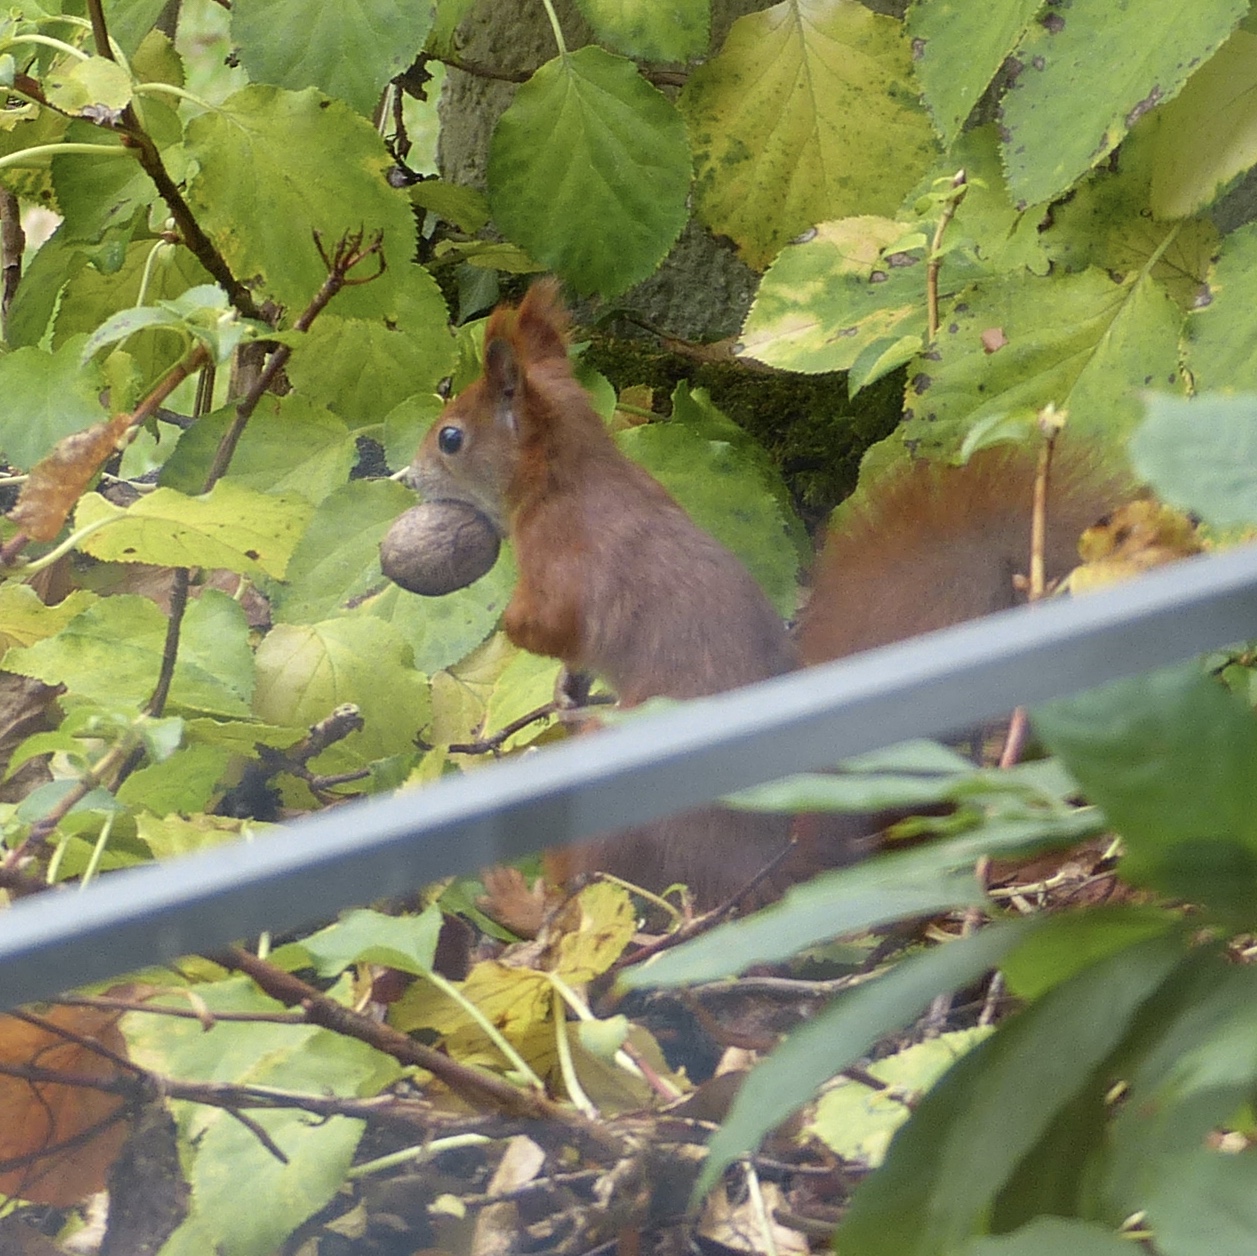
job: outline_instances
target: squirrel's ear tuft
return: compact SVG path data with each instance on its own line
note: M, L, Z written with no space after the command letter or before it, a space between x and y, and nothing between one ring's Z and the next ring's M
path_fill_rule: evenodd
M562 300L558 281L551 276L533 283L516 313L512 340L520 358L525 361L538 361L548 358L566 358L566 345L570 319Z

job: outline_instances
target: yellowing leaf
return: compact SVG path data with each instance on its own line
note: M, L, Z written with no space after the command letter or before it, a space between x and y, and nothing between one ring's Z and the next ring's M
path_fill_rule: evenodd
M909 51L899 22L871 12L853 0L790 0L736 21L721 53L692 74L678 103L688 122L695 154L698 211L709 228L735 239L749 265L763 267L788 240L816 223L857 213L892 214L929 164L934 150L931 128L911 80Z
M99 496L84 497L76 513L76 528L100 523L101 529L82 541L81 549L105 561L149 563L168 566L222 568L258 577L269 575L282 580L290 557L313 509L299 497L264 494L222 481L207 495L192 498L172 489L158 489L124 509Z
M1236 31L1217 53L1188 80L1179 96L1159 113L1153 147L1151 206L1155 215L1164 219L1185 217L1210 204L1234 176L1250 168L1257 159L1257 36L1241 29Z
M30 586L11 582L0 586L0 653L11 646L24 647L56 634L96 599L95 595L84 590L76 590L55 606L46 606Z
M570 984L585 984L608 970L624 951L636 930L636 916L628 893L621 886L596 881L582 891L573 902L580 912L578 927L562 934L555 949L554 970Z

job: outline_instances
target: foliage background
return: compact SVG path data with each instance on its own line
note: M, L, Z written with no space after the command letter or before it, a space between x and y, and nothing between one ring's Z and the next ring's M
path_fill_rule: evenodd
M228 840L263 840L266 822L474 766L476 741L548 701L556 666L515 651L494 629L513 577L509 552L483 581L441 600L415 599L382 579L377 543L414 496L395 480L441 400L476 374L481 316L534 272L554 270L581 300L583 378L619 440L746 561L785 615L795 610L809 519L833 501L826 466L867 447L860 493L908 452L940 458L1030 433L1044 406L1069 411L1065 442L1133 469L1220 534L1253 523L1254 227L1244 221L1244 181L1257 160L1257 23L1246 0L1004 0L980 6L928 0L887 15L848 0L789 0L774 6L542 5L234 0L232 7L156 0L17 0L0 19L0 187L4 232L0 444L9 467L0 606L5 756L3 889L15 896ZM982 899L968 870L979 855L1118 830L1127 878L1147 893L1198 905L1188 933L1177 910L1144 904L997 925L915 954L839 1000L753 1077L713 1145L705 1185L821 1083L919 1015L933 996L1000 966L1026 1009L994 1033L951 1043L964 1056L917 1108L843 1223L844 1253L1121 1251L1120 1228L1169 1255L1252 1251L1250 976L1245 945L1256 887L1250 658L1241 651L1044 710L1036 725L1057 759L996 778L920 746L745 804L875 806L944 801L959 807L941 842L798 891L776 911L650 971L651 983L703 979L918 911L970 911ZM497 1078L534 1069L579 1105L568 1055L594 1066L554 995L607 969L616 948L570 951L515 983L493 967L439 998L433 909L407 917L364 913L274 953L274 972L315 971L330 1002L352 1003L369 962L421 978L392 1018ZM178 1111L191 1208L162 1251L271 1252L339 1192L367 1122L347 1112L311 1131L292 1110L257 1118L274 1142L302 1146L287 1166L202 1090ZM382 1092L412 1060L319 1025L197 1028L130 1015L124 1025L134 1059L185 1082L275 1084L344 1101ZM200 962L178 981L211 1011L279 1016L276 990ZM477 1004L535 1009L511 1027L507 1060L468 1010ZM622 948L633 930L626 899L609 896L583 909ZM560 731L544 723L522 726L494 749L542 744ZM447 83L441 112L410 94L434 67ZM36 206L56 215L52 237L23 246ZM262 1207L232 1208L241 1164ZM21 1167L0 1189L38 1199ZM466 886L449 888L443 906L469 911Z

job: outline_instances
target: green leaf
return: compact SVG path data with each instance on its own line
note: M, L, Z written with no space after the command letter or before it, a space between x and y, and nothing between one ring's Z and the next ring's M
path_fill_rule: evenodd
M862 931L888 922L981 904L984 898L972 872L973 851L966 858L946 857L935 851L923 859L913 852L876 858L859 865L829 873L789 890L782 901L748 918L725 924L622 975L621 982L629 988L675 986L719 979L757 964L777 962L827 938Z
M358 706L365 725L311 761L314 771L336 771L414 749L414 737L430 717L431 704L427 680L411 666L411 651L393 627L371 618L341 618L310 625L278 624L263 640L256 654L257 682L253 710L259 718L273 724L300 727L314 724L348 702Z
M967 4L962 0L918 0L907 13L907 32L913 42L916 73L944 145L949 146L957 139L964 123L998 71L1019 42L1042 7L1040 0L994 0L982 5Z
M11 464L28 470L50 451L59 440L106 418L97 395L101 385L100 372L93 366L81 369L79 359L84 338L76 335L51 354L35 347L21 348L0 357L0 449Z
M765 486L761 469L744 459L735 445L723 440L710 440L675 421L637 426L616 435L621 449L644 467L676 497L698 525L729 547L745 564L783 616L792 614L797 605L798 557L781 503Z
M164 6L165 0L110 0L106 11L110 36L119 44L126 55L133 55L152 30ZM46 6L49 10L76 11L59 4Z
M1211 204L1235 177L1257 164L1257 37L1243 29L1235 31L1219 51L1193 74L1178 97L1155 115L1151 200L1152 212L1160 219L1184 218Z
M845 1256L929 1256L956 1249L976 1232L1006 1183L1058 1117L1079 1096L1090 1091L1143 1004L1172 971L1182 955L1177 943L1157 938L1113 955L1053 990L960 1060L928 1094L892 1144L885 1164L858 1191L835 1239ZM963 944L981 942L994 931L986 929ZM1074 1155L1083 1157L1091 1148L1075 1145ZM863 990L848 995L848 1008ZM1000 946L990 962L999 963Z
M90 56L83 60L65 60L45 77L43 84L49 105L63 112L79 115L90 106L98 107L106 115L117 115L131 100L131 79L126 70L115 60L99 56Z
M830 1150L846 1160L877 1167L883 1160L892 1135L910 1116L904 1100L915 1092L924 1092L962 1055L995 1030L988 1026L945 1033L907 1047L891 1055L878 1058L867 1066L866 1072L891 1088L888 1092L875 1090L863 1082L841 1077L826 1088L804 1133L818 1137Z
M82 497L74 515L77 529L99 524L101 529L82 539L80 548L104 561L141 562L170 566L222 568L258 578L265 574L281 579L311 512L307 502L294 496L273 496L221 481L206 495L194 497L161 487L125 508L117 507L98 494Z
M692 168L684 124L671 103L641 77L632 63L592 45L546 63L523 85L499 121L490 145L488 171L492 215L505 235L584 294L614 295L650 275L676 240L684 224Z
M327 276L312 235L317 231L329 251L345 232L382 233L388 269L378 280L345 290L335 299L335 314L340 317L373 317L394 315L411 267L407 264L414 251L414 222L408 200L388 187L384 175L392 163L372 125L339 101L328 101L312 89L297 93L254 84L229 97L218 109L198 115L187 126L187 151L198 167L187 189L188 203L205 230L212 236L236 274L261 277L261 291L288 309L290 320L307 307ZM376 263L370 258L351 277L374 275Z
M1102 907L1044 917L1038 928L1006 956L1001 966L1011 992L1024 1001L1037 999L1055 986L1110 955L1147 939L1165 934L1177 927L1178 921L1170 911L1157 908L1141 908L1124 905L1120 908Z
M1090 800L1097 804L1124 839L1123 877L1252 923L1257 893L1257 719L1245 704L1191 663L1119 682L1036 709L1033 716L1036 731L1073 772Z
M418 915L390 916L376 911L363 909L347 912L338 922L280 950L272 956L272 961L286 967L314 967L321 978L333 977L355 964L385 965L412 974L431 973L443 916L434 904Z
M191 288L213 282L198 260L185 248L171 248L162 241L144 240L128 245L116 274L105 275L94 266L85 266L69 280L57 316L54 342L60 349L77 333L92 333L112 315L135 306L140 296L141 282L145 283L145 301L152 303L175 299ZM152 383L178 359L187 345L181 336L169 334L143 336L128 346L146 383Z
M363 1128L362 1121L339 1118L313 1122L300 1110L256 1110L250 1114L289 1159L282 1164L258 1138L224 1109L184 1104L176 1107L191 1192L191 1212L163 1247L164 1256L202 1256L211 1251L232 1252L234 1256L270 1256L299 1224L329 1201L341 1186ZM397 1063L366 1045L331 1031L301 1026L254 1023L219 1023L207 1033L198 1022L140 1014L128 1017L125 1028L134 1058L160 1073L195 1081L253 1084L318 1095L368 1096L399 1076ZM197 996L213 1012L275 1013L285 1010L240 977L196 987Z
M908 46L899 21L872 13L854 0L787 0L767 10L742 17L734 25L721 52L691 75L679 100L695 147L697 210L706 226L735 240L749 265L762 268L789 239L818 223L859 213L891 215L931 161L935 149L927 116L916 102Z
M992 414L1032 414L1049 402L1069 411L1071 437L1113 442L1135 425L1141 409L1136 389L1176 384L1180 314L1166 293L1146 274L1120 284L1095 269L1075 275L1011 275L978 285L943 323L935 353L920 359L909 386L906 436L929 448L953 451L973 421ZM981 334L988 329L1001 329L1008 342L994 354L986 351Z
M1045 206L1015 205L1007 185L1000 154L998 127L993 123L963 131L904 201L904 208L931 215L922 226L932 231L940 211L936 200L944 181L948 185L960 169L966 173L967 189L946 232L942 248L946 255L940 278L941 293L951 292L981 276L1027 270L1041 276L1048 272L1050 261L1042 239L1045 221L1052 221Z
M1002 955L1034 925L1028 921L988 928L960 941L939 946L901 962L887 974L847 992L793 1032L771 1056L752 1071L743 1084L726 1119L709 1144L708 1157L693 1193L699 1197L731 1162L754 1149L767 1133L809 1099L821 1084L865 1055L879 1039L911 1022L938 995L964 986L998 964ZM845 1256L861 1256L861 1247L841 1248Z
M1253 339L1257 334L1257 223L1247 223L1228 235L1209 274L1207 284L1187 322L1186 363L1194 378L1198 390L1222 389L1257 390L1257 357L1252 352Z
M129 228L139 211L146 211L158 198L157 190L136 159L135 150L123 145L120 138L87 123L74 123L67 130L66 140L116 148L116 154L57 154L51 161L51 173L58 204L65 216L64 230L66 240L100 243L110 230Z
M278 621L296 623L314 623L357 602L367 593L387 585L380 568L378 554L379 542L397 517L416 503L414 493L397 482L385 480L354 480L333 491L317 506L289 564L287 584L274 593L274 611Z
M54 606L45 605L31 585L11 582L0 584L0 652L11 646L27 646L45 638L55 635L96 599L96 595L85 590L75 590Z
M10 650L3 661L6 670L37 677L49 684L64 684L72 697L91 700L104 707L132 711L149 699L158 676L166 638L166 617L152 601L135 595L117 595L99 600L77 616L59 633L22 650ZM170 695L170 708L236 717L249 712L244 699L252 669L243 611L224 595L210 590L189 605Z
M1084 1221L1064 1217L1044 1216L1010 1234L977 1239L961 1250L960 1256L1058 1256L1065 1251L1072 1256L1130 1256L1131 1242L1100 1226Z
M386 464L393 469L405 468L413 460L421 439L444 406L444 400L438 395L419 393L406 399L389 411L384 420L382 438Z
M432 280L418 280L429 298L426 320L407 320L404 325L387 325L383 322L323 315L302 341L288 368L290 380L299 391L342 417L354 430L379 424L394 407L420 389L433 390L454 364L454 343L447 330L443 304Z
M223 777L231 757L228 749L204 745L185 747L162 762L143 767L131 774L117 790L118 801L133 809L144 808L156 815L164 816L173 813L187 814L204 811L213 795L215 787Z
M356 617L372 617L391 624L413 650L416 669L429 674L459 661L485 640L495 628L508 602L516 580L516 567L508 545L504 545L498 560L490 572L466 588L441 597L431 598L414 595L386 581L382 591L365 598L351 613Z
M1150 484L1165 502L1196 514L1217 529L1257 525L1257 395L1228 396L1209 392L1190 400L1156 393L1147 397L1147 419L1137 428L1130 443L1132 466L1140 481Z
M23 279L14 297L6 324L6 342L11 349L39 345L45 335L66 283L87 265L87 259L81 249L70 243L62 227L58 227L51 237L31 256L28 252L23 271Z
M422 46L432 23L432 6L397 0L350 0L330 6L319 0L239 0L231 8L231 36L251 80L297 91L310 86L347 101L358 113L369 116L379 103L381 92L390 79L404 71Z
M272 827L255 821L212 815L194 815L186 818L175 814L167 814L159 817L142 810L136 817L137 833L155 859L163 859L192 853L238 840L242 837L261 833Z
M469 235L479 232L489 223L491 215L486 195L478 189L437 179L425 179L410 189L410 198L413 203L428 210Z
M233 456L225 482L256 492L280 495L299 494L314 506L347 481L356 456L356 445L344 421L298 394L291 393L281 398L265 394L249 420ZM174 451L161 468L161 485L195 495L203 484L220 442L236 413L234 405L210 415L204 416L180 436Z
M1015 197L1029 204L1055 199L1117 146L1141 115L1177 96L1192 70L1218 48L1248 9L1247 0L1213 0L1207 5L1185 5L1179 0L1133 0L1117 9L1107 0L1073 0L1072 4L1032 26L1016 52L1022 68L1004 99L1002 117L1006 133L1004 152L1010 187Z
M664 6L653 0L577 0L577 7L594 30L598 39L624 55L647 61L685 61L702 55L706 50L709 36L710 0L676 0Z
M739 354L785 370L815 373L850 369L869 345L906 338L919 349L926 329L925 296L925 267L922 258L903 253L901 265L892 265L882 258L883 250L903 236L908 225L888 219L866 216L823 223L783 248L765 274L741 333Z

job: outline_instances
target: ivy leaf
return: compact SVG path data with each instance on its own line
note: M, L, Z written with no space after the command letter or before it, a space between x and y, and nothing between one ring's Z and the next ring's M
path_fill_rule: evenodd
M1143 113L1176 97L1194 67L1214 53L1248 10L1247 0L1217 0L1207 5L1183 5L1180 0L1135 0L1117 9L1107 0L1075 0L1066 11L1049 12L1041 24L1033 25L1017 50L1022 69L1005 97L1002 117L1007 132L1003 151L1012 195L1029 205L1054 199L1111 152Z
M1050 402L1069 410L1071 434L1112 440L1129 430L1141 415L1136 390L1152 386L1174 386L1180 314L1166 293L1146 274L1121 284L1093 268L1078 275L1011 275L985 283L966 293L963 309L944 317L935 353L921 360L909 382L907 435L927 448L955 450L969 425L986 415L1032 413ZM1000 328L1008 343L990 353L981 336L987 328Z
M85 337L74 336L51 353L35 347L20 348L0 358L0 448L11 464L28 470L53 449L60 440L105 418L98 396L101 385L100 372L93 366L80 368L80 354Z
M696 200L701 219L714 231L734 238L749 266L764 267L786 242L814 224L858 213L891 215L933 159L934 147L927 115L916 104L907 45L897 20L872 13L854 0L790 0L737 20L721 52L690 76L680 100L696 153Z
M965 4L962 0L920 0L907 11L907 32L913 42L916 73L944 145L950 147L960 134L961 128L1007 57L1012 53L1042 6L1040 0L994 0L982 5Z
M389 755L413 751L416 734L430 717L431 705L427 679L412 668L410 649L392 626L371 618L346 617L309 625L279 624L264 638L256 653L257 685L254 700L254 713L265 722L298 727L314 724L344 703L357 705L365 725L312 760L314 771L337 771L357 767Z
M1132 436L1130 447L1133 468L1140 481L1150 484L1162 501L1197 514L1212 526L1222 529L1257 525L1257 395L1230 396L1213 393L1186 399L1152 393L1147 399L1147 417Z
M522 87L499 121L490 145L488 170L492 215L504 234L584 294L614 295L650 275L684 226L692 166L683 123L670 101L641 77L632 63L592 45L546 62Z
M594 30L599 40L624 55L647 61L684 61L700 56L706 50L709 38L710 10L709 0L676 0L664 6L653 0L577 0L577 7Z
M348 102L359 114L370 115L388 81L406 69L422 46L432 23L432 5L409 3L404 0L353 0L328 6L320 0L239 0L231 8L231 38L252 81L298 91L311 86Z
M287 575L287 584L274 593L274 612L280 622L313 623L340 611L386 583L379 566L379 542L396 518L415 503L415 494L399 483L386 480L354 480L331 492L316 508L296 548Z
M378 280L345 290L336 300L338 316L372 317L392 313L409 268L405 264L413 253L415 229L408 201L388 187L384 176L392 163L372 125L339 101L325 99L312 89L296 93L254 84L230 96L222 105L193 119L187 127L187 152L197 165L186 194L190 206L237 275L261 275L263 291L295 314L305 309L327 276L312 236L317 231L328 249L346 232L382 233L388 269ZM362 266L364 276L375 272L369 259Z
M150 563L164 566L222 568L259 578L266 574L282 580L291 555L309 517L310 507L304 500L291 496L272 496L221 481L206 495L191 497L172 489L160 488L122 509L96 494L82 499L76 512L77 528L99 525L100 529L82 540L81 549L105 561Z
M344 421L298 394L291 393L281 398L267 393L258 404L236 448L225 482L255 491L279 495L298 494L314 505L347 481L356 455L356 445ZM161 469L161 485L195 495L203 484L222 437L235 417L235 406L229 406L213 414L204 416L180 436L177 446Z

